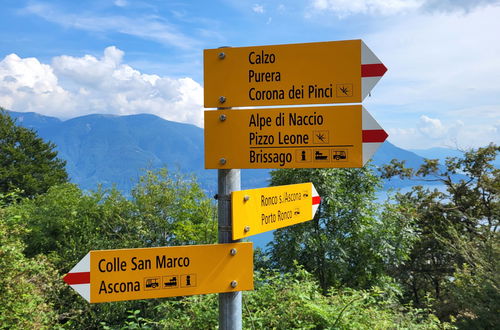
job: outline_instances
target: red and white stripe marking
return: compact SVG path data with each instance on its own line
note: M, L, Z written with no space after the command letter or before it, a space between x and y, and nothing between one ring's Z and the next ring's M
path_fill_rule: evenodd
M361 43L361 70L362 84L361 88L362 96L363 101L373 88L385 73L387 69L377 57L366 45L362 40Z
M321 201L321 197L320 197L313 184L311 184L312 186L312 217L314 218L316 212L319 206Z
M383 142L387 139L388 135L382 128L368 112L363 106L362 111L362 152L363 150L362 159L363 166L368 162Z
M71 270L70 272L63 277L63 280L82 296L85 299L90 303L90 251L86 256L81 259Z

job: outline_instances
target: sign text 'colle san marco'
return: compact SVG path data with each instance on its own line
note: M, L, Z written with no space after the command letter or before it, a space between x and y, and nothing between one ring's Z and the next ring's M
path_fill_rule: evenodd
M267 46L212 49L205 50L204 58L205 88L205 107L221 107L258 106L302 104L358 103L362 101L387 69L361 40L341 41Z
M187 246L91 251L64 277L64 281L70 285L86 299L91 303L179 296L199 294L249 290L253 289L253 258L252 243L235 243L233 244L194 245Z

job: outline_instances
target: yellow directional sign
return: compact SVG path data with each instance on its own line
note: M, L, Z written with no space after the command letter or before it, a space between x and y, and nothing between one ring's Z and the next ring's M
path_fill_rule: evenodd
M361 105L344 106L278 108L239 110L215 110L205 111L205 167L210 169L237 168L343 168L362 167L385 139L388 136Z
M200 245L169 247L90 251L63 279L91 303L157 298L249 290L253 290L253 252L252 243L232 243L228 244Z
M231 195L232 211L232 236L233 240L239 239L272 230L289 226L306 221L312 220L320 202L320 198L312 183L306 183L238 191L233 191Z
M209 108L216 107L225 107L314 104L349 103L360 103L387 70L381 62L361 40L349 40L312 43L209 49L204 50L204 106Z

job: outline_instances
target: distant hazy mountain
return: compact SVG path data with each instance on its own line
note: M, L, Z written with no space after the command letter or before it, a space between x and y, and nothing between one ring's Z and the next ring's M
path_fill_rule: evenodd
M10 112L11 116L17 119L18 124L35 130L43 138L56 144L59 157L67 161L67 168L71 181L78 184L82 189L95 189L100 182L107 188L114 184L124 192L130 191L145 170L166 167L172 171L179 170L184 173L194 173L204 188L213 193L217 188L216 170L204 170L203 129L192 125L168 121L153 115L146 114L125 116L89 115L63 121L59 119L32 113ZM408 167L417 167L423 163L423 158L414 153L397 147L386 141L374 156L373 163L378 166L388 163L394 158L406 161ZM268 186L269 170L262 170L243 170L241 175L242 179L242 189L247 189ZM414 183L392 179L385 186L407 186Z
M444 164L445 159L448 157L459 157L463 156L463 152L462 152L458 150L439 147L433 147L435 148L423 149L409 149L416 154L422 157L430 159L439 159L440 163Z
M431 159L439 159L441 164L443 164L447 157L463 157L463 152L459 150L453 149L434 147L436 148L424 149L412 149L411 151L420 156ZM498 168L500 167L500 158L497 158L493 163L494 166Z
M168 121L156 116L147 114L125 116L89 115L75 118L65 121L31 112L25 113L9 111L10 115L17 120L18 124L35 130L43 138L54 143L61 158L67 161L66 167L72 181L84 189L95 189L98 183L106 187L116 185L121 191L130 191L145 170L166 167L171 171L180 171L187 174L195 174L204 188L212 192L217 190L216 170L204 170L204 159L203 129L192 125ZM242 187L246 189L267 186L268 170L242 170Z

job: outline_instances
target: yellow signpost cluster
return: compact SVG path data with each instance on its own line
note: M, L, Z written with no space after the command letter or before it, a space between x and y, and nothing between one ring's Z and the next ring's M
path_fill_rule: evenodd
M237 190L231 192L231 223L232 239L236 240L264 232L312 220L321 200L311 183L237 191L241 183L223 186L220 182L229 182L229 172L242 168L345 168L362 167L386 138L387 134L360 104L385 72L386 68L361 40L340 41L300 44L211 49L204 50L204 104L206 108L218 108L204 112L205 142L205 168L218 170L219 194L225 206L218 210L226 216L226 191ZM225 305L219 315L220 320L239 314L237 305ZM355 105L330 106L339 103L359 103ZM225 219L219 223L219 228L227 227ZM290 105L295 107L268 107Z
M253 289L253 243L227 243L226 234L231 233L234 240L312 220L321 200L312 183L238 191L240 183L223 185L231 180L229 170L244 168L341 168L362 167L384 140L388 136L360 104L354 105L330 106L341 103L361 103L387 69L360 39L317 43L210 49L204 50L204 107L219 109L205 111L205 168L219 169L219 242L224 244L90 251L63 279L91 303L179 296L212 293L236 293ZM236 322L241 328L241 295L239 306L235 295L219 299L221 305L219 319L221 329ZM262 108L262 106L323 105L311 107ZM260 107L252 109L233 109L248 106ZM232 213L225 217L231 208Z

